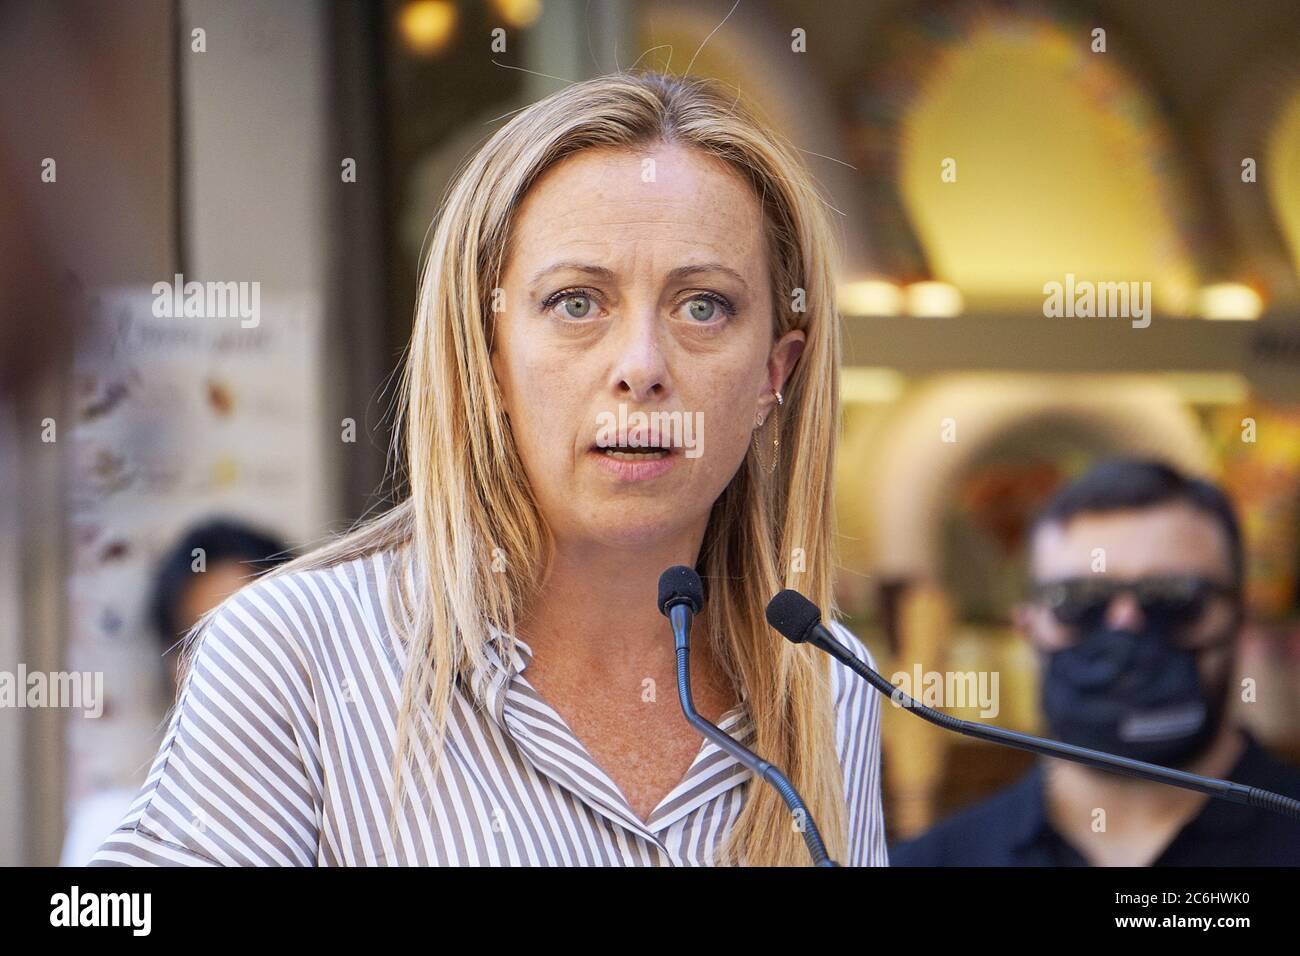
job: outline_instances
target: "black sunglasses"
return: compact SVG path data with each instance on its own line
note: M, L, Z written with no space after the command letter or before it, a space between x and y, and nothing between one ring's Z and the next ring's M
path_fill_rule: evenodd
M1139 605L1144 618L1154 626L1172 631L1192 625L1199 620L1207 605L1218 596L1237 600L1238 588L1201 576L1153 576L1130 580L1097 575L1039 583L1032 588L1033 597L1050 610L1060 624L1073 628L1091 629L1101 625L1112 602L1122 593L1131 594Z

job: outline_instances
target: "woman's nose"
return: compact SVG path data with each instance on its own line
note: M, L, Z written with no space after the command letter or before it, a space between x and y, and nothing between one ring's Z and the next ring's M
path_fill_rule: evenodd
M668 386L668 370L661 330L657 315L640 314L625 316L623 334L615 336L614 346L617 350L613 368L614 387L622 399L639 402L664 395Z

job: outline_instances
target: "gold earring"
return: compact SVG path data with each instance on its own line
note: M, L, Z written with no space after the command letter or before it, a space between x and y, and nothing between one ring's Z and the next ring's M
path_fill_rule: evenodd
M777 401L777 407L772 410L773 416L777 423L772 443L773 450L770 464L766 470L769 474L774 472L779 462L779 433L780 433L778 408L783 405L783 397L780 391L773 390ZM758 435L758 429L762 427L764 419L759 417L758 425L753 434L753 442L756 455L760 463L760 468L762 462L760 445Z

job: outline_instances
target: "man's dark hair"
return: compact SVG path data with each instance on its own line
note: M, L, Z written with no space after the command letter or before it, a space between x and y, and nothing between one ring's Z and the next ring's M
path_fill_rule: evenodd
M186 587L193 582L195 575L192 569L195 549L203 549L206 567L225 561L238 561L248 567L251 578L289 560L287 544L277 538L237 521L228 519L215 519L191 528L164 557L156 573L150 605L150 618L165 649L170 649L192 622L181 622L180 617L180 603Z
M1178 502L1185 503L1214 519L1221 527L1227 544L1234 584L1241 586L1244 576L1244 559L1240 529L1231 504L1226 496L1217 486L1205 480L1187 477L1168 465L1155 460L1132 458L1117 458L1103 461L1056 493L1037 517L1031 529L1030 540L1045 525L1063 526L1078 515L1147 508Z

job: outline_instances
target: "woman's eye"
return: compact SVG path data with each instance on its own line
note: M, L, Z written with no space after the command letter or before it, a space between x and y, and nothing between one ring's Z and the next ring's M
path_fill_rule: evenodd
M547 298L542 304L543 308L548 311L553 312L563 319L583 320L591 316L595 304L592 295L574 291L555 294Z
M573 294L565 297L561 302L565 315L571 318L578 319L586 318L590 312L592 307L591 297L581 294Z
M710 295L700 295L687 300L686 307L688 317L695 322L703 324L719 319L726 315L733 314L733 310L720 300Z
M688 301L688 312L691 318L701 322L707 322L713 318L717 310L717 305L708 299L696 298Z

